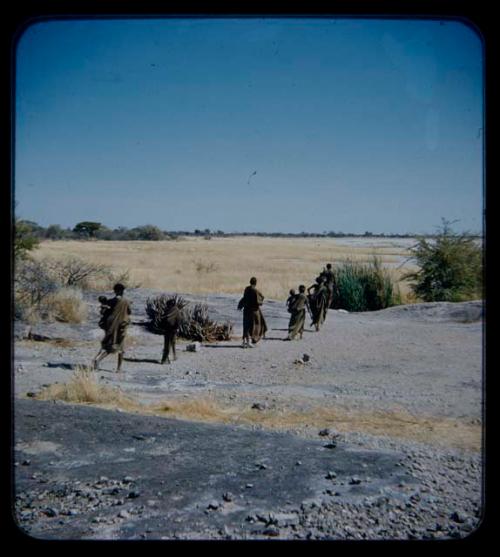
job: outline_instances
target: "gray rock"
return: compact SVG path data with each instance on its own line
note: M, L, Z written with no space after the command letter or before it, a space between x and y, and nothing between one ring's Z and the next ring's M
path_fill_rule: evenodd
M198 352L201 350L201 346L200 342L196 342L186 345L186 351L193 352Z

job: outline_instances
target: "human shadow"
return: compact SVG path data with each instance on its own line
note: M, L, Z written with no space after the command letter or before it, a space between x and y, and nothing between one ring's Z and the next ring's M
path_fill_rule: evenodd
M150 363L159 364L161 360L157 359L139 358L124 357L124 361L132 362L137 363Z
M220 348L237 349L242 348L241 344L225 345L218 345L206 344L202 346L204 347L202 348Z
M46 366L50 368L59 368L71 370L75 370L78 368L83 367L87 367L86 365L82 364L60 363L48 362L47 361Z

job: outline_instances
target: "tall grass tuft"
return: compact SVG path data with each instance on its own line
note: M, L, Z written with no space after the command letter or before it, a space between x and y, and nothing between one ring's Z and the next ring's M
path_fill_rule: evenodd
M380 258L374 256L371 262L367 264L347 260L334 270L335 278L334 295L331 308L336 309L344 309L351 312L374 311L386 308L401 303L401 299L398 288L393 283L391 276L382 266Z
M48 303L52 317L57 321L67 323L81 323L85 321L87 317L87 305L85 304L81 290L69 287L63 287L50 296Z
M137 405L119 389L99 384L97 379L95 373L85 366L78 366L69 382L64 384L54 384L47 387L38 394L37 398L44 400L61 400L70 403L95 404L114 406L124 408L135 409Z

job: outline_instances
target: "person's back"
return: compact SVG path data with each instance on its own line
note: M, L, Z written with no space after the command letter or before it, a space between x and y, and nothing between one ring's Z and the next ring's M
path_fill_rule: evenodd
M243 299L243 308L252 311L256 311L259 307L259 298L257 289L254 285L250 285L245 288Z
M295 297L294 304L293 302L292 309L295 311L299 311L305 309L308 304L308 300L306 294L303 292L299 292Z

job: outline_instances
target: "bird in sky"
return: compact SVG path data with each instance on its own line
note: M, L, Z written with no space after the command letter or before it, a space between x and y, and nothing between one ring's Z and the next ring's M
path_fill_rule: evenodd
M250 174L249 179L248 177L247 186L250 182L250 180L253 176L257 174L257 171L254 171L254 172Z

